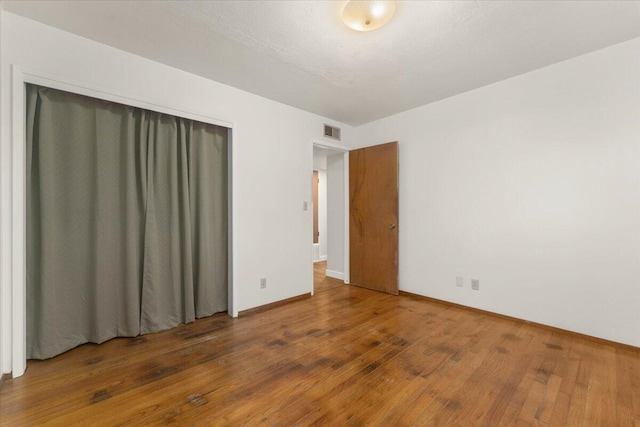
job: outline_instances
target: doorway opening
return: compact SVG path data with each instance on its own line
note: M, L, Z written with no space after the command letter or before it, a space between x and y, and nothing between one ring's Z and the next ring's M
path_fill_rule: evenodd
M311 231L312 235L311 260L313 264L312 294L342 286L348 283L348 259L349 255L348 242L348 153L347 148L334 143L314 142L311 185L313 210Z

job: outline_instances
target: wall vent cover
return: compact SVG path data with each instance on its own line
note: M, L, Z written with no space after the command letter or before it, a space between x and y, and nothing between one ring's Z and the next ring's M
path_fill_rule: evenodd
M324 136L327 137L338 140L340 140L340 128L335 127L324 124Z

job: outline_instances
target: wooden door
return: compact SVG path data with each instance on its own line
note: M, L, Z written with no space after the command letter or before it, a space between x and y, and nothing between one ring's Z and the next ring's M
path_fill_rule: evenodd
M319 243L319 210L318 206L319 202L318 192L319 182L319 178L318 171L313 171L313 243Z
M398 291L398 146L397 141L385 144L349 151L350 224L350 284L396 295Z

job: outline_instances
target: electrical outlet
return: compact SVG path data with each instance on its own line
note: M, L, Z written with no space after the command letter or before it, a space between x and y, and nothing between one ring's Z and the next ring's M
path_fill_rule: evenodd
M459 287L463 287L464 280L463 277L457 276L456 279L456 286Z
M261 278L260 281L260 287L261 289L265 289L267 286L267 279L265 278Z
M472 278L471 283L472 290L479 290L479 280L477 279L473 279Z

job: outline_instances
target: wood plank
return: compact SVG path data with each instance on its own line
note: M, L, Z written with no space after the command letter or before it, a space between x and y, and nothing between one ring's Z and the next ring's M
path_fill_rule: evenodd
M314 293L320 292L331 289L341 286L345 286L345 283L341 280L326 276L327 261L323 261L319 262L314 262Z
M511 425L637 425L640 421L640 352L516 321L404 295L397 297L352 286L341 286L315 296L234 319L222 314L155 334L134 338L115 339L101 345L84 345L48 361L29 361L25 376L5 381L0 392L0 425L120 425L137 426L166 424L185 425Z

